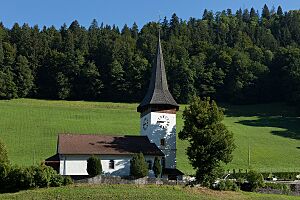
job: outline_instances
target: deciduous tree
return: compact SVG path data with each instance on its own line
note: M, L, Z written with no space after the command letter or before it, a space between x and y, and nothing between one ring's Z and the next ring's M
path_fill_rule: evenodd
M190 143L187 149L187 154L191 164L196 171L196 177L199 182L203 184L211 184L215 179L218 171L222 163L228 164L232 159L232 153L235 148L233 137L233 135L222 122L224 116L222 109L217 106L216 102L208 98L201 99L198 97L194 97L189 106L184 110L183 114L184 124L183 129L179 133L179 139L186 140Z

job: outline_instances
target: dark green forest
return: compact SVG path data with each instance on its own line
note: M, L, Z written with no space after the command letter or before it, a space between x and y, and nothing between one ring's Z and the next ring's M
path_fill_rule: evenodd
M155 55L158 37L158 29L160 28L165 63L170 91L179 103L186 103L193 95L208 96L219 101L238 104L261 103L280 101L295 104L300 102L300 10L283 11L281 7L269 9L266 4L263 9L257 12L254 8L234 11L229 9L219 12L204 10L202 19L191 18L187 21L181 19L174 13L170 19L165 18L159 22L148 22L141 29L136 25L120 27L100 24L95 19L87 29L74 20L68 28L64 23L58 30L54 27L43 27L15 24L10 28L6 28L1 22L0 27L0 99L27 98L82 100L124 102L137 102L141 101L147 89L151 71L151 64Z

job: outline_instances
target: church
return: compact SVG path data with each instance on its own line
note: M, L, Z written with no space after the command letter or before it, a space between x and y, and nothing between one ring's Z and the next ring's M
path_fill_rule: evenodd
M54 167L61 175L82 176L88 175L86 170L87 166L87 159L92 155L99 156L101 162L104 175L125 176L130 176L130 161L133 154L142 152L149 166L149 178L154 176L152 168L156 156L161 160L162 169L162 177L174 180L182 180L183 173L176 168L176 113L179 109L179 106L174 99L169 91L167 81L160 38L160 34L158 40L156 56L153 64L150 82L148 90L144 98L136 110L140 113L140 136L117 136L85 134L59 134L57 144L57 154L45 160L46 165Z

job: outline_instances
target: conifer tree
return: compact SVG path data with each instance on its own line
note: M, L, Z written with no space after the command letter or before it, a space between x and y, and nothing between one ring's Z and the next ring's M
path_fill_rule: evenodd
M162 171L162 167L160 161L161 160L157 157L155 157L153 166L153 170L156 178L160 177Z
M283 16L283 11L281 6L278 6L277 13L278 16Z
M252 7L250 11L250 18L251 20L257 17L257 15L255 9Z
M102 173L102 168L101 161L98 157L94 156L90 157L87 161L87 170L88 174L92 177L96 176Z
M262 18L270 19L270 12L268 6L265 4L262 11Z
M249 11L248 9L245 9L243 13L243 19L246 23L247 22L250 20L250 16Z
M27 23L21 26L16 23L12 28L6 28L0 21L0 99L7 99L21 97L57 99L123 101L138 102L143 98L150 78L152 62L156 52L157 32L158 23L152 22L145 24L139 31L135 23L131 28L125 27L121 33L118 27L103 24L99 27L95 19L87 30L75 20L70 26L64 25L58 30L53 26L45 27L39 30L38 26L30 27ZM202 19L191 18L184 22L175 13L169 22L166 17L161 24L161 38L164 51L165 66L170 89L179 103L187 102L192 95L209 96L222 101L238 103L260 103L276 101L290 101L291 97L298 99L296 89L297 84L293 84L294 88L282 90L280 96L278 90L272 90L276 84L273 80L273 74L277 74L283 85L291 85L290 81L278 66L284 66L287 70L290 65L277 65L272 60L282 59L281 50L286 50L292 46L295 50L300 49L300 12L296 10L284 13L280 5L276 12L265 5L260 19L257 11L252 7L249 14L246 8L243 13L240 8L233 16L234 11L229 10L216 13L205 9ZM272 55L272 59L262 59L259 52ZM296 70L292 71L295 83L299 82ZM195 61L200 56L199 63ZM228 59L233 61L227 64Z
M18 97L22 98L27 96L27 95L33 86L33 81L34 77L33 77L31 69L29 68L29 64L27 59L23 56L18 56L16 62L14 69L15 76L15 80L14 81L16 84L18 93Z
M203 13L202 20L207 20L208 14L208 10L206 8Z
M130 174L135 178L142 178L148 175L148 166L145 160L143 153L137 153L136 155L135 153L130 161Z

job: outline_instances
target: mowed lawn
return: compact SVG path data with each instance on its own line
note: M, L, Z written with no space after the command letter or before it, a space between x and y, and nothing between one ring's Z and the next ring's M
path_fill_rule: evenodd
M7 100L0 101L0 137L8 147L9 157L13 164L28 165L39 163L46 158L55 154L57 138L58 133L86 133L116 135L139 135L139 115L136 111L137 104L97 102L63 101L54 101L25 99ZM230 130L234 133L235 141L237 148L234 153L234 160L225 168L234 169L248 169L248 150L250 146L250 167L262 171L300 171L300 119L294 113L294 109L281 104L268 104L266 105L236 106L222 106L226 108L226 116L224 122ZM193 174L194 172L185 154L187 143L177 139L177 158L178 168L187 174ZM177 126L178 132L182 127L183 123L182 118L183 105L177 115Z
M13 199L26 200L30 199L35 200L47 199L73 200L92 199L99 199L122 200L127 199L144 200L149 199L154 200L158 199L171 200L177 199L184 200L191 200L195 199L202 200L217 200L219 199L230 200L290 200L299 199L299 197L294 196L278 195L241 192L226 192L214 191L203 188L185 188L178 186L167 186L145 185L75 185L75 186L41 189L23 191L11 194L0 194L0 199Z

